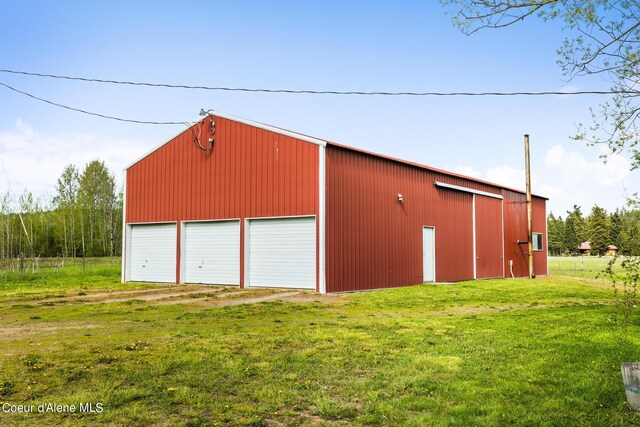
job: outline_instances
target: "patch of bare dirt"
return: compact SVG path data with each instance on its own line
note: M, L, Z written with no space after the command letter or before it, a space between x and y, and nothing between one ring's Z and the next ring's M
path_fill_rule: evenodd
M184 296L194 295L199 293L203 294L226 293L230 287L218 286L196 285L181 285L177 286L165 286L153 288L129 290L89 293L80 295L64 296L31 301L43 304L82 303L91 304L117 302L132 300L152 301Z
M166 292L181 288L178 286L167 286L169 287L147 288L128 290L117 290L98 292L91 292L72 295L63 295L54 297L39 299L33 299L30 301L42 303L55 302L63 300L67 301L82 300L100 298L131 295Z
M470 306L452 307L451 309L444 311L432 312L431 316L469 316L480 315L490 313L503 312L521 310L550 309L555 309L582 306L598 306L611 305L611 303L597 302L578 303L576 302L566 302L568 303L551 305L547 304L514 304L502 305L480 306Z
M275 300L294 303L304 303L317 302L332 303L344 301L344 296L337 294L321 294L310 291L283 289L262 288L242 289L235 286L191 285L178 285L176 286L164 286L152 288L88 293L79 295L73 295L31 300L28 302L46 305L69 304L93 304L123 302L133 300L142 301L149 304L156 305L190 304L202 306L230 306L244 304L250 304Z
M298 294L298 290L293 292L286 292L280 293L280 292L270 295L257 296L245 298L224 299L217 302L220 302L216 305L225 306L229 306L245 304L251 304L268 301L278 300Z
M236 292L222 293L206 296L202 298L175 298L157 301L154 303L158 305L175 304L192 304L200 306L231 306L245 304L251 304L268 301L278 301L298 303L319 302L340 302L343 298L338 295L332 295L320 294L308 291L298 291L274 289L238 289Z
M334 303L341 302L344 300L343 295L339 294L322 294L310 292L298 292L297 294L284 298L283 301L290 302L300 303L311 302Z
M97 301L87 301L87 303L95 304L96 303L103 303L120 302L130 300L152 301L156 301L178 297L185 297L198 294L220 292L219 290L211 289L197 289L197 290L166 293L139 294L131 296L124 296L106 299L101 299Z

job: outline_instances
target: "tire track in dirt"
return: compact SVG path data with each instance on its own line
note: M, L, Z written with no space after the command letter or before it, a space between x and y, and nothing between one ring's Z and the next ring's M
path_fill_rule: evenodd
M50 304L79 303L93 304L125 301L130 300L141 300L145 301L160 300L166 298L191 295L200 293L204 294L225 293L228 291L229 287L201 285L183 285L179 286L173 286L131 290L100 292L41 299L34 299L30 300L31 303Z
M300 291L274 290L240 290L237 292L213 295L209 295L201 298L175 298L157 301L154 305L192 304L200 306L232 306L236 305L257 303L265 301L276 300L280 299L284 301L287 297L298 295Z

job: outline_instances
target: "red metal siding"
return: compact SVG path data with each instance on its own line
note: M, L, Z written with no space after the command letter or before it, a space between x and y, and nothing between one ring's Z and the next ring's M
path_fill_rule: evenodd
M536 233L542 233L543 242L543 251L534 251L534 271L536 275L547 275L548 271L547 266L547 235L546 230L547 225L546 218L546 200L534 197L532 201L532 207L533 211L532 216L532 230Z
M527 243L518 245L517 241L527 242L527 224L526 195L506 190L503 190L504 204L504 214L505 218L504 222L505 232L504 240L505 250L505 270L507 278L511 276L509 261L513 262L512 271L515 277L524 277L528 276L528 261L527 254L528 248Z
M526 205L519 203L526 198L517 192L408 164L331 144L326 149L326 280L328 292L350 291L408 285L422 282L422 226L435 226L436 246L436 281L442 282L474 279L473 228L473 194L434 186L437 181L504 196L504 271L501 259L503 254L502 225L503 206L502 200L476 195L477 247L480 258L478 277L501 277L508 274L508 259L514 260L514 274L520 277L527 276L526 259L515 241L526 240ZM544 218L545 199L534 198L534 224ZM398 202L398 193L403 195L403 203ZM537 261L536 272L542 265L543 261ZM483 264L485 257L492 261Z
M209 136L209 120L204 120L201 131L196 126L178 136L131 167L127 171L126 223L176 221L213 219L279 216L318 215L318 177L319 147L314 144L230 120L216 117L215 146L210 154L196 148L193 143L194 134L200 134L205 146ZM241 253L244 253L244 221L241 221ZM179 267L175 279L179 281ZM241 277L244 270L241 264Z
M498 194L493 187L359 152L329 145L327 149L326 189L326 271L327 291L334 292L408 285L422 282L422 226L435 226L436 246L436 280L441 282L473 279L473 223L472 194L434 186L435 180ZM398 193L403 194L403 203L398 202Z
M426 206L425 214L435 212L436 234L436 281L447 282L473 279L474 266L473 235L473 194L444 189L436 189L430 176L425 184L430 187L429 193L436 192L433 198Z
M523 194L483 182L328 143L326 151L326 280L328 292L359 290L408 285L423 282L422 231L424 226L435 227L436 265L436 281L442 282L474 279L473 195L467 192L434 186L437 181L504 196L504 241L500 238L502 231L502 208L501 201L476 194L476 242L478 277L502 276L503 264L494 261L504 242L504 269L509 276L509 260L513 261L514 275L527 276L527 245L517 245L518 240L526 241L526 207ZM208 120L175 138L127 170L127 223L214 219L312 215L319 216L318 170L320 150L315 144L216 116L216 142L212 153L202 152L193 146L194 131L206 142L209 136ZM546 200L534 197L534 232L543 232L543 241L546 248ZM536 274L546 274L546 251L534 253ZM241 221L241 254L244 254L244 221ZM241 283L244 283L244 257L241 255ZM175 280L179 280L179 248ZM398 202L397 194L403 194L403 203Z
M477 279L503 277L503 259L502 255L503 246L502 229L503 225L502 220L502 200L485 196L475 195L476 245Z
M505 275L510 278L509 265L509 260L513 260L513 273L515 277L528 277L528 243L517 244L518 241L528 242L527 227L526 195L503 189L505 218ZM546 250L539 252L534 250L534 271L536 275L547 275L547 254L546 247L547 243L546 228L546 200L542 198L533 196L532 201L532 217L533 232L539 232L543 234L543 246Z

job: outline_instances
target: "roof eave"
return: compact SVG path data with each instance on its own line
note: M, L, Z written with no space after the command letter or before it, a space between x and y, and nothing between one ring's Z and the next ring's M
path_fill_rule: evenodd
M526 194L526 192L524 191L508 187L495 183L459 174L445 170L405 160L365 150L348 146L330 141L328 141L328 145L357 152L384 159L408 165L419 168L454 177L468 180L497 188L522 194ZM546 200L550 200L548 197L532 194L532 196Z

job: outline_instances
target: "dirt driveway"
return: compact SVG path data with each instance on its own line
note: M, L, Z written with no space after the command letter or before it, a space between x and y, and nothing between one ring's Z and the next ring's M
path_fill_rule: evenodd
M322 302L329 303L342 301L344 296L320 294L311 291L284 289L241 289L237 287L229 286L194 285L158 285L158 287L134 290L117 290L106 292L89 292L76 295L69 295L32 301L32 303L38 303L46 305L63 304L90 304L113 303L131 301L140 301L152 305L187 304L201 306L227 306L245 304L250 304L268 301L301 302Z

